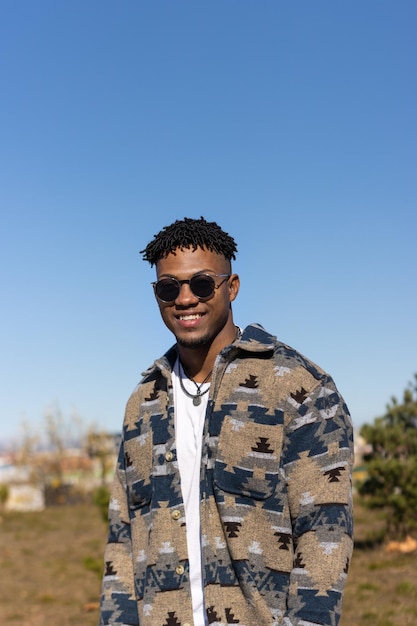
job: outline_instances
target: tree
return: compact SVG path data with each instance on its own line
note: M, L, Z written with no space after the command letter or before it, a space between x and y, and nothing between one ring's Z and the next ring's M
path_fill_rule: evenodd
M404 392L401 405L394 396L387 406L385 415L376 418L372 425L365 424L359 432L372 447L372 452L365 457L367 477L357 490L368 507L386 510L386 532L387 538L403 539L417 529L417 373L414 384L410 383Z
M104 486L110 470L114 469L116 454L117 453L114 436L106 432L92 428L90 428L87 434L86 440L87 452L90 457L98 460L100 471L100 477L102 486Z
M21 430L20 446L16 451L16 461L19 465L23 466L29 471L32 482L42 487L45 493L52 494L65 490L67 479L65 475L67 466L68 453L73 447L79 448L85 436L85 428L80 417L75 413L71 415L69 419L65 418L58 407L49 407L46 412L35 434L34 426L23 422Z

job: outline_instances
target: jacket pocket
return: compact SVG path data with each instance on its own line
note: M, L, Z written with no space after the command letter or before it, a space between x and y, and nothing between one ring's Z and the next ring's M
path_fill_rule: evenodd
M251 421L244 421L227 416L223 422L219 436L217 452L214 467L214 484L223 491L260 500L266 499L273 495L277 485L283 437L283 426L279 424L263 424Z

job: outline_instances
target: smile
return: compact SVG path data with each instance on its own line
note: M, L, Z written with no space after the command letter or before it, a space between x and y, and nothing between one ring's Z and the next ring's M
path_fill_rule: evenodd
M182 321L190 321L202 318L204 316L201 314L190 314L188 315L184 315L178 316L178 319Z

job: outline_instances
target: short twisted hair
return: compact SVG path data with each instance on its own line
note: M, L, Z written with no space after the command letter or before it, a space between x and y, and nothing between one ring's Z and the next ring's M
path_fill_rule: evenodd
M164 227L140 253L143 254L143 260L148 261L151 265L155 265L162 258L166 257L177 249L191 249L196 250L197 247L204 248L208 250L222 255L230 261L236 258L237 247L235 241L228 233L224 232L216 222L207 222L202 216L200 219L184 218Z

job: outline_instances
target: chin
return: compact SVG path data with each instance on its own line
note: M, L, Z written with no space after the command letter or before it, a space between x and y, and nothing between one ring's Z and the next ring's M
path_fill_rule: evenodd
M191 337L184 336L176 337L177 343L183 347L188 348L194 348L201 347L206 345L211 342L211 337L207 335L204 335L199 337Z

